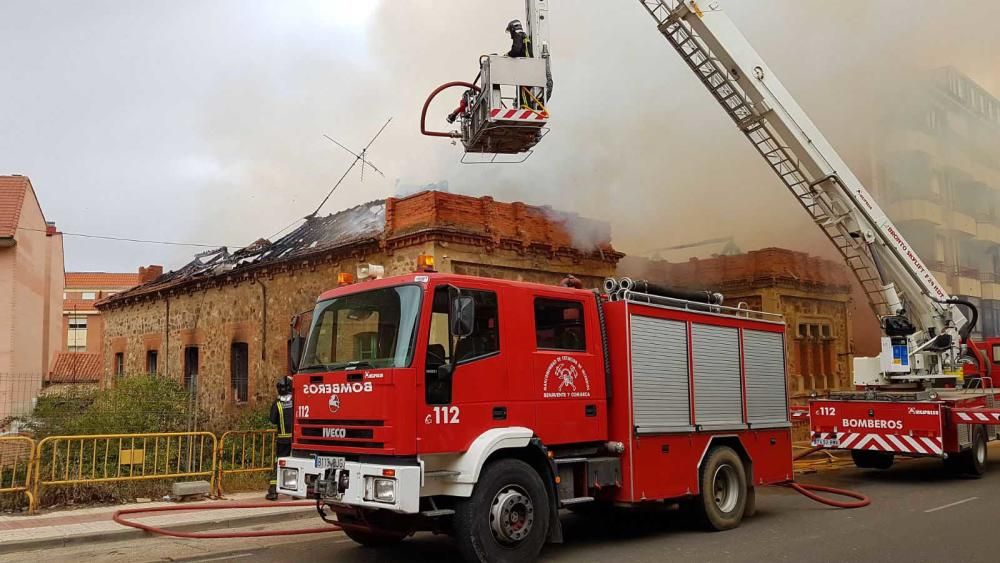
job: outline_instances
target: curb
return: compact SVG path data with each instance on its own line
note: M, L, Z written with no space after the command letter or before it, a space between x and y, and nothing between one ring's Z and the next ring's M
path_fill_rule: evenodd
M117 528L93 533L20 540L9 542L0 541L0 555L41 549L65 547L73 545L125 540L157 536L142 530L116 524ZM314 509L306 507L295 507L285 511L253 516L219 518L188 524L176 524L168 527L173 530L191 532L237 528L280 521L284 522L308 518L318 518Z

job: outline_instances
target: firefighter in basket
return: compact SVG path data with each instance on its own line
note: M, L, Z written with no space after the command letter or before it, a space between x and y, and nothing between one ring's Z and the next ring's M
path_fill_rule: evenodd
M278 431L276 439L276 459L291 455L291 433L293 421L292 404L292 378L285 376L276 382L277 398L270 411L270 422L276 426ZM278 469L277 464L270 480L268 492L265 498L271 501L277 500L277 473Z

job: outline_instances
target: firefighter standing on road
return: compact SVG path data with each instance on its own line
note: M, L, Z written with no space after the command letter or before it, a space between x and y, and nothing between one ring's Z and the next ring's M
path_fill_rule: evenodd
M276 459L291 455L291 433L293 421L292 404L292 378L285 376L276 383L278 398L272 406L269 419L277 428L278 432L276 440ZM269 487L268 492L265 498L272 501L277 500L277 476L278 468L276 464Z

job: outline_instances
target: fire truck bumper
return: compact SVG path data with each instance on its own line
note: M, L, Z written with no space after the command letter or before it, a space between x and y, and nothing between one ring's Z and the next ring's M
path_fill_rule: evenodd
M334 505L387 510L400 513L419 513L421 483L421 467L417 465L400 465L367 463L344 461L343 467L317 468L313 458L287 457L279 459L278 484L277 492L303 498L314 497L317 492L325 503Z

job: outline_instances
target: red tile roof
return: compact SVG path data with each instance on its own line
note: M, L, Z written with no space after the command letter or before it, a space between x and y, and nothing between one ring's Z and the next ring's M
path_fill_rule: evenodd
M49 381L53 383L95 383L100 381L102 370L101 354L95 353L61 352L55 358L50 374Z
M21 176L0 176L0 238L14 237L19 220L21 211L27 190L30 189L30 183L27 177Z
M133 287L140 283L139 273L90 272L66 272L65 277L65 289L125 289Z
M78 311L82 312L91 311L96 311L95 304L97 300L71 299L63 299L63 311Z

